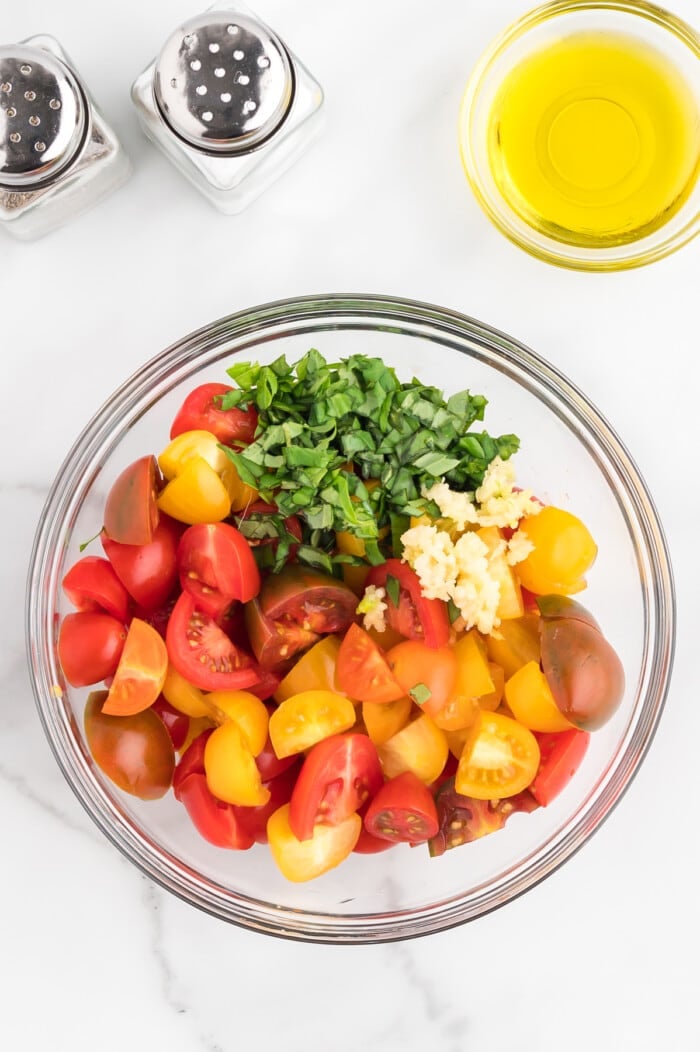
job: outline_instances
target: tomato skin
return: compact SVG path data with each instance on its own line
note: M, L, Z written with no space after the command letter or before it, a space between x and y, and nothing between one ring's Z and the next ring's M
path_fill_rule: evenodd
M540 805L546 806L561 793L581 765L589 745L590 733L576 728L558 733L536 733L536 737L540 748L540 765L533 781L528 790Z
M454 778L450 778L439 788L435 799L440 829L429 842L430 857L437 857L451 849L473 841L502 828L510 816L517 812L530 813L538 807L538 803L527 789L515 796L504 799L481 800L458 793L455 788Z
M427 699L419 702L421 710L427 713L432 717L443 710L453 695L457 679L458 667L457 659L454 649L448 646L434 648L419 640L406 640L391 649L387 655L387 661L400 687L401 695L414 696L411 692L422 686L427 688L428 694Z
M96 556L85 556L76 562L63 578L62 585L64 592L69 600L76 609L88 611L98 609L103 610L122 622L127 622L129 611L129 596L124 586L117 576L111 564L107 559Z
M172 666L186 681L204 691L249 689L259 682L259 674L249 655L237 647L211 617L199 610L192 596L184 591L177 600L168 624L166 639L167 653Z
M609 720L618 708L624 696L625 684L624 669L617 653L599 630L580 618L560 617L550 618L543 615L540 620L541 662L543 671L557 707L566 719L581 729L596 730Z
M218 847L234 850L247 850L253 846L254 838L242 821L235 806L218 800L210 791L205 774L193 773L179 783L175 796L184 805L193 824L203 839Z
M445 647L449 642L450 628L446 604L440 600L426 598L422 595L420 581L416 573L406 564L397 559L389 559L383 564L372 568L367 577L365 585L386 588L387 577L391 576L398 581L400 589L399 603L396 607L387 593L387 611L386 616L390 627L406 638L424 641L429 648Z
M291 564L284 567L280 573L269 575L265 580L259 595L260 609L264 616L274 621L288 617L306 631L320 634L344 632L355 619L357 598L350 588L331 576L311 569L299 564Z
M233 601L247 602L255 597L260 589L260 574L250 547L240 531L226 523L219 522L194 525L185 530L178 545L177 560L181 588L193 595L201 609L215 617L220 616Z
M205 774L204 757L206 742L213 732L213 728L204 731L195 738L187 748L181 757L175 769L173 780L173 790L177 797L180 785L192 774Z
M89 686L113 676L116 671L123 649L127 634L123 623L106 613L85 611L66 615L62 620L59 632L57 648L59 661L66 679L74 687Z
M205 430L215 434L221 443L229 445L247 445L253 440L257 426L257 412L253 406L245 410L237 408L223 410L218 406L220 397L234 389L230 386L219 383L207 383L199 386L189 393L175 417L170 430L170 438L173 439L182 433L194 430Z
M107 496L104 511L104 528L109 538L122 544L143 545L151 542L159 520L159 513L156 501L158 490L162 481L155 456L150 455L139 459L124 469L112 486Z
M162 693L151 706L152 710L159 716L169 734L175 750L179 750L186 741L190 726L190 718L169 704Z
M102 547L117 575L129 594L145 613L152 613L164 606L171 597L178 581L176 554L182 526L166 516L161 517L150 542L143 545L122 544L104 535L101 536Z
M105 715L101 710L107 695L105 691L94 691L88 697L84 717L85 734L89 749L98 767L122 790L144 800L158 799L165 795L172 783L175 764L174 748L166 727L155 712L146 710L133 716L119 717Z
M568 595L582 591L586 586L585 574L594 563L597 553L597 545L583 522L568 511L549 505L544 507L535 516L526 516L521 522L519 529L533 544L534 548L525 559L516 565L515 572L521 583L531 592L537 595L555 594Z
M356 624L351 624L342 641L338 655L336 671L336 678L339 690L358 701L380 704L396 701L407 693L396 679L382 650L372 639L367 632Z
M309 752L304 760L290 800L289 822L292 832L301 841L311 839L316 824L336 825L360 809L366 801L374 796L383 784L384 779L376 748L366 735L358 733L332 735L317 744Z
M371 836L397 843L421 843L435 836L438 831L438 819L436 807L431 792L413 772L406 771L387 782L381 787L370 803L364 819L364 827Z
M336 826L317 825L310 840L300 841L295 837L289 825L289 804L276 810L268 820L267 829L268 840L273 859L284 876L292 882L304 882L319 876L340 864L353 850L358 840L362 826L361 818L355 812Z

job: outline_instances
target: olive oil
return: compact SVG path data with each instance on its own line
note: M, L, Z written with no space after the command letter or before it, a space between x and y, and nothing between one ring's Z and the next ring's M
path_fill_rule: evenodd
M589 247L627 244L657 230L679 210L693 189L700 170L700 114L689 85L668 59L655 49L627 34L577 32L527 57L510 72L499 89L489 117L488 141L491 170L502 195L527 224L562 242Z

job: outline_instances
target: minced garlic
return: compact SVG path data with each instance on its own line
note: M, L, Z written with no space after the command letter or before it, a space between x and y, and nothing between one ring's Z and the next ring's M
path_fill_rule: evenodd
M385 616L388 605L385 601L386 593L385 588L368 585L356 609L357 613L363 615L363 625L366 630L373 629L380 633L386 630L386 621Z

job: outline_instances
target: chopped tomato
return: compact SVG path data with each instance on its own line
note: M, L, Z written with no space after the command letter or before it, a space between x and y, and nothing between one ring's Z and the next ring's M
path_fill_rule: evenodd
M260 773L243 731L235 722L229 721L214 729L206 742L204 754L204 766L208 787L217 798L225 802L241 806L258 806L266 804L271 793L262 784Z
M98 767L122 790L143 800L150 800L162 798L171 786L175 764L174 746L167 729L157 714L149 709L131 716L117 717L104 714L102 707L107 696L106 691L95 691L89 695L84 716L85 737L91 754Z
M597 547L590 533L581 520L569 512L553 506L545 506L538 514L524 518L520 525L519 532L528 538L533 545L533 549L524 560L516 565L515 571L522 585L537 595L556 594L571 595L586 588L585 575L596 559Z
M534 731L547 732L555 732L569 730L572 725L559 710L550 689L545 676L537 662L529 662L505 682L505 700L514 717L523 725Z
M336 826L316 825L312 839L301 841L292 832L289 822L289 804L276 810L268 820L267 831L269 846L274 860L284 877L293 882L304 882L315 878L340 864L353 850L358 840L363 822L355 812Z
M217 847L235 850L246 850L253 846L255 839L242 820L238 809L234 806L217 799L208 788L206 777L203 773L193 773L180 782L175 792L176 798L184 805L193 824L201 836L210 843Z
M350 588L331 576L308 568L300 564L292 564L284 567L280 573L269 575L264 582L259 598L261 612L268 618L274 621L287 618L308 632L322 634L345 631L354 620L357 598Z
M319 639L319 634L305 629L295 621L286 616L275 621L263 614L260 601L256 598L245 604L244 613L246 630L252 651L262 668L286 672L293 657L297 654L312 647Z
M540 662L539 625L540 619L536 610L520 618L503 621L498 629L498 633L491 634L486 639L488 658L503 669L506 678L512 676L517 670L530 661Z
M120 659L102 711L109 715L124 716L132 715L151 706L160 694L165 681L168 665L168 656L165 644L156 630L144 621L134 617L130 624Z
M101 536L102 546L117 575L129 594L146 613L154 612L167 603L177 585L177 570L176 553L182 527L166 516L161 517L150 542L142 545L122 544L104 535Z
M268 737L268 711L264 703L256 695L244 690L218 690L204 695L205 704L209 708L211 717L219 724L232 720L239 727L252 754L256 757L263 751Z
M139 459L127 467L114 482L106 498L104 513L104 528L109 538L121 544L144 545L151 542L159 520L159 510L156 502L161 480L155 456L150 455Z
M449 751L445 732L439 729L427 714L422 713L407 724L378 749L386 778L392 778L406 771L411 771L426 784L432 784L441 774L445 766Z
M185 531L180 540L177 553L177 560L181 587L193 595L200 609L214 617L220 616L234 601L247 602L256 596L260 588L260 575L250 547L240 531L226 522L194 524Z
M129 597L124 586L117 576L111 564L107 559L96 556L86 556L77 561L64 577L62 583L63 590L71 603L79 610L87 611L96 610L103 610L121 622L128 621Z
M256 764L260 772L263 783L268 784L298 762L298 755L292 754L286 757L279 758L275 752L268 731L268 735L263 749L256 757Z
M540 758L538 745L533 733L513 719L499 713L480 711L473 725L469 728L459 763L455 781L456 790L463 795L486 800L514 796L529 786L537 771Z
M420 707L432 717L443 711L454 696L458 669L457 657L453 648L448 646L438 648L430 647L424 642L417 640L406 640L391 649L387 656L389 666L400 686L401 694L410 696Z
M280 775L263 784L270 794L268 801L263 805L240 807L236 809L241 822L257 843L267 844L268 840L267 829L267 823L272 814L282 806L289 803L299 769L299 761L296 757L292 762L292 766Z
M429 648L445 647L449 640L450 627L446 604L440 600L423 597L419 577L409 566L398 559L389 559L384 563L371 569L365 584L385 588L387 608L386 616L389 626L406 638L424 641ZM391 582L387 585L388 578L395 580L398 591L398 604L393 599Z
M311 689L284 700L270 718L269 733L276 755L283 758L307 749L330 736L350 729L356 721L355 709L348 698L330 691Z
M89 686L111 677L116 670L126 639L126 629L122 623L107 613L97 612L79 612L66 615L61 622L58 638L57 649L59 661L66 679L74 687Z
M224 445L246 445L253 441L257 425L257 412L253 406L247 409L234 408L227 410L221 409L221 398L234 388L220 383L207 383L199 386L189 393L175 417L170 430L171 439L187 431L202 429L212 432Z
M391 702L379 704L368 702L362 703L362 717L368 736L376 746L382 745L397 733L408 723L413 707L413 701L406 696Z
M166 675L162 692L167 701L177 710L191 718L209 717L210 713L209 707L205 701L203 692L188 681L170 663Z
M331 690L339 693L336 682L336 666L341 643L340 639L335 634L329 634L318 641L297 660L281 681L274 693L275 701L280 702L293 695L311 689Z
M407 694L393 673L382 650L358 624L351 624L346 633L340 646L336 672L337 682L340 690L356 700L378 704L395 701Z
M423 842L434 836L438 830L438 818L435 803L430 792L422 781L411 771L406 771L385 783L371 801L364 819L365 829L373 836L391 841L415 844Z
M158 498L158 508L178 521L188 524L211 523L220 521L229 515L231 508L231 501L225 485L221 478L203 457L194 456L183 463L178 474L166 484Z
M180 750L186 742L190 729L190 718L173 707L167 701L161 693L150 708L160 717L169 734L175 749Z
M453 777L440 787L435 799L440 830L429 840L429 852L432 857L442 855L445 851L480 838L503 828L510 816L518 812L531 813L538 805L529 791L525 791L505 799L482 800L466 796L456 791Z
M166 643L169 660L177 672L188 682L202 690L228 690L247 689L259 681L259 675L249 655L239 649L216 623L213 619L198 609L192 596L183 591L176 604L168 624Z
M294 834L299 840L310 840L317 824L337 825L355 812L380 789L384 780L376 748L365 734L356 733L335 735L325 739L314 746L305 758L290 800L289 824Z
M561 733L535 734L540 750L540 764L534 779L528 789L540 805L546 806L564 789L579 768L587 751L590 739L590 733L575 728Z

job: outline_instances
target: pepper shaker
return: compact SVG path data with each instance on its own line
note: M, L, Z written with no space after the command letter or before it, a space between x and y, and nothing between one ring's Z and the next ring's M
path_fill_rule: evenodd
M130 164L114 133L105 121L62 47L52 36L38 35L11 46L0 46L0 221L10 233L23 240L41 236L90 206L121 184L130 173Z
M247 207L300 156L320 129L323 89L277 34L242 4L233 9L215 8L187 21L168 38L159 55L132 84L132 98L145 133L179 169L222 213L235 214Z

